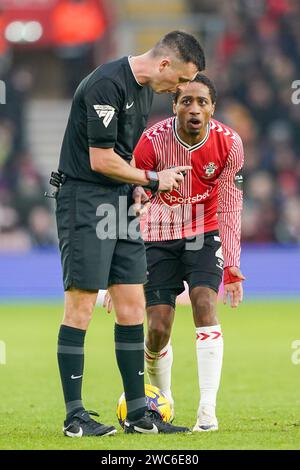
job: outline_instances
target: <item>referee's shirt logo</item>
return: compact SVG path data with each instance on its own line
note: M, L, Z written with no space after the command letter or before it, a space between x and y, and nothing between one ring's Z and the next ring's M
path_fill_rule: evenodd
M108 105L93 105L94 108L99 117L99 118L103 118L103 125L107 128L111 121L114 115L115 111L115 110L112 106Z

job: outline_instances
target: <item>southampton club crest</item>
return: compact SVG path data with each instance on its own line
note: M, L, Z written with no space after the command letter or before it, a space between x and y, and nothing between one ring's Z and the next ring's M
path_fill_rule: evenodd
M205 174L204 178L208 179L214 176L214 174L218 167L214 162L209 162L208 165L203 166L204 171L205 169Z

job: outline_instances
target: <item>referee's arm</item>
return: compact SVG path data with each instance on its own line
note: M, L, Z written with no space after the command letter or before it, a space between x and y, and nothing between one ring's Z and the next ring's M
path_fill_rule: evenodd
M92 170L103 174L107 176L126 183L130 183L145 186L149 181L146 177L145 172L130 165L115 152L113 148L101 148L89 147L90 162Z
M149 180L146 176L145 170L138 169L130 165L125 161L115 152L113 148L100 148L90 147L89 150L91 167L93 171L99 172L107 176L126 183L130 183L143 186L148 186ZM181 172L192 169L190 166L181 166L171 169L163 170L158 173L159 177L159 191L170 191L174 188L178 188L179 184L184 180Z
M114 148L118 133L118 114L123 105L123 100L122 91L116 83L110 79L104 78L94 84L87 92L85 96L85 102L87 113L87 129L89 149L89 154L91 169L113 179L126 183L146 186L150 183L144 170L135 168L130 165L115 152ZM191 168L189 167L180 167L170 170L164 170L159 173L159 190L171 190L178 187L183 178L180 172Z

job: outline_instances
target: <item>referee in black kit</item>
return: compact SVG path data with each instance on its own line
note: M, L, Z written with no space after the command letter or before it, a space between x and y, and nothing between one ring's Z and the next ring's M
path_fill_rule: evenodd
M143 284L146 280L146 265L144 244L140 236L131 237L128 229L125 234L118 224L120 208L125 199L127 206L140 207L147 202L147 197L141 186L154 190L170 191L183 181L183 172L191 167L178 167L156 173L144 171L131 166L132 153L146 125L152 101L153 93L174 92L192 80L198 72L205 68L205 60L202 48L194 37L182 31L174 31L165 35L150 51L135 57L125 57L98 67L81 82L75 94L62 146L59 165L63 183L58 191L56 215L64 281L65 299L64 318L58 335L58 361L66 408L66 418L63 429L65 435L71 437L113 435L116 431L114 426L105 425L91 418L98 413L85 411L81 396L84 361L84 341L99 289L109 289L116 313L115 336L116 358L123 382L128 412L125 424L125 433L166 433L187 432L188 428L164 423L156 413L147 411L144 388L144 339L143 326L145 306ZM126 210L127 228L135 219L136 214ZM112 218L103 218L108 212Z

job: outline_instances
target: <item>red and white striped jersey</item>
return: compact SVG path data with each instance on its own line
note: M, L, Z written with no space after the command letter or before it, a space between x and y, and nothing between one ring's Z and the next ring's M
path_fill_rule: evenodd
M201 233L219 229L221 238L224 258L224 266L239 266L240 258L240 237L242 198L242 192L239 186L241 177L238 173L243 164L244 157L242 141L236 132L216 120L211 119L204 139L194 146L190 146L181 140L176 130L176 117L171 117L154 125L144 132L134 151L135 163L138 168L160 171L169 167L191 165L193 170L188 171L183 182L178 189L168 193L157 193L145 218L143 226L143 237L145 241L162 241L194 236Z

